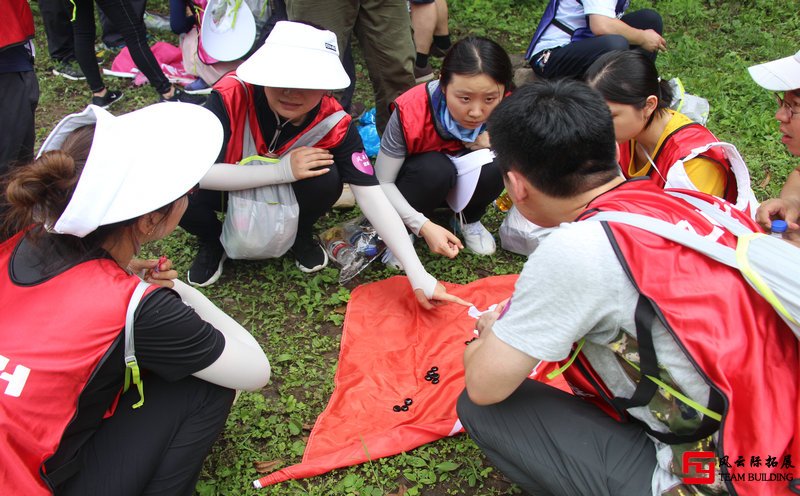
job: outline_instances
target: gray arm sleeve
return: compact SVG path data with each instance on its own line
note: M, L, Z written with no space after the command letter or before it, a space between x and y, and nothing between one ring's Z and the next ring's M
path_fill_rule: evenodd
M196 289L178 280L174 280L174 289L185 303L193 308L200 317L220 331L225 336L225 347L220 356L209 366L193 374L196 377L215 384L232 389L257 390L265 386L270 378L271 370L269 362L260 345L246 329L216 306Z
M408 237L402 221L392 205L388 200L379 186L359 186L351 184L351 189L361 209L389 248L402 264L413 289L422 289L427 298L431 298L433 294L437 281L434 277L428 274L418 257L411 242Z
M288 183L296 181L291 169L291 154L287 153L282 157L278 163L270 164L239 165L220 163L213 165L206 175L200 180L200 187L203 189L221 191L235 191L259 187L268 185Z
M391 115L381 139L381 144L380 149L387 155L394 158L405 158L408 153L404 135L398 112L395 110Z
M406 158L393 158L386 155L381 149L376 160L375 169L376 175L385 194L405 225L409 227L414 233L419 236L419 232L422 227L428 220L423 214L412 207L399 190L395 183L398 173Z

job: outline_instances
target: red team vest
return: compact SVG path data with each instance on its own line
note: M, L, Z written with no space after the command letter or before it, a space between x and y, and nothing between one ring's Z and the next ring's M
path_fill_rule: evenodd
M693 149L710 143L719 141L709 130L700 124L693 122L680 127L671 133L663 142L656 154L652 158L662 175L666 177L669 170L676 162L689 155ZM729 163L720 148L712 148L703 153L700 157L717 162L725 171L727 180L724 198L735 203L737 198L736 180ZM632 149L632 142L619 146L620 154L619 161L623 173L628 179L628 165L631 159ZM647 174L657 186L664 188L664 181L660 175L651 169Z
M230 120L231 132L226 151L225 162L234 164L239 162L242 158L243 139L245 128L245 119L249 118L250 127L259 155L269 156L268 145L264 140L259 126L253 101L253 93L257 87L248 83L244 83L237 79L233 72L218 80L213 89L220 94ZM322 97L320 110L305 130L275 151L274 155L280 156L302 135L328 116L343 109L341 105L332 97L326 95ZM352 117L347 115L320 141L314 147L328 149L336 148L346 137Z
M734 461L741 455L747 460L747 469L756 472L793 473L800 479L800 454L794 437L800 418L800 397L797 380L800 375L800 358L797 339L770 305L745 282L739 272L692 250L645 231L619 224L609 223L604 226L619 260L639 292L651 301L659 318L709 384L721 393L725 404L718 410L723 416L716 456L728 455L732 473L737 471ZM666 194L651 181L635 180L623 184L593 200L579 219L590 217L597 210L634 212L674 223L689 223L700 236L710 234L714 226L688 204ZM789 494L788 482L738 481L726 483L731 494L750 495ZM787 453L791 456L794 469L768 468L762 463L768 456L776 457L780 465ZM565 379L578 375L584 385L598 378L581 372L581 367L569 367ZM758 229L749 217L728 205L733 216L746 225ZM718 241L734 248L736 243L732 235L725 233ZM748 468L751 456L761 456L762 466L758 468ZM714 197L694 192L686 193L706 199Z
M426 84L421 84L412 88L401 95L393 102L392 109L398 112L407 148L407 156L432 151L447 152L451 153L464 150L463 144L460 140L448 139L443 138L436 129L429 92Z
M14 284L9 277L9 266L12 253L22 237L21 233L0 244L0 339L0 432L3 440L0 452L0 486L5 494L46 495L51 493L43 479L44 463L56 452L64 432L75 415L79 397L93 373L124 328L127 306L139 279L124 272L113 260L101 259L87 261L37 285L23 286Z
M4 0L0 2L0 20L1 18L4 26L0 30L0 49L20 44L34 37L34 23L31 10L27 0Z

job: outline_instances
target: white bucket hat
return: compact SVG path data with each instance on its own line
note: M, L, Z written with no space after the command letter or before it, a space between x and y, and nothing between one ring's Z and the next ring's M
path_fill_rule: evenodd
M800 89L800 50L796 54L769 62L749 67L748 70L754 81L765 89L773 91L787 91Z
M220 61L230 61L235 60L245 55L253 45L256 35L256 23L251 10L244 0L209 0L202 20L201 37L203 48L210 56Z
M178 199L198 183L214 163L222 146L223 132L221 124L211 111L196 105L184 103L160 103L117 117L97 106L90 105L83 112L67 116L57 125L44 142L39 153L60 149L68 135L77 128L92 124L96 126L90 152L74 192L65 210L56 222L46 218L47 229L55 232L83 237L101 226L135 218L160 208Z
M350 81L340 61L336 35L330 31L318 29L305 24L280 20L276 25L262 46L237 69L237 75L246 82L262 86L284 88L335 90L350 86Z

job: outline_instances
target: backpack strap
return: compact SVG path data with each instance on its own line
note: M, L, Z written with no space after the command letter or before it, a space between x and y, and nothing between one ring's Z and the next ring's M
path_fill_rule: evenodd
M134 291L129 302L126 314L125 329L125 334L124 357L126 367L123 392L127 391L132 382L139 392L140 400L132 406L135 409L140 407L144 404L143 384L137 360L135 356L134 333L133 325L135 312L145 292L151 285L144 281L140 281Z

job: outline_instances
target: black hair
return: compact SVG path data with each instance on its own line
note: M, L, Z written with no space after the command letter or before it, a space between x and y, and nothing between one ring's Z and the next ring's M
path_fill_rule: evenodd
M511 90L513 82L513 68L509 57L505 50L497 43L485 37L470 36L460 40L451 46L444 58L440 74L440 84L442 88L446 87L450 82L454 74L469 76L474 76L486 74L499 84L504 86L505 91Z
M539 80L521 87L499 104L488 119L488 129L498 164L506 174L510 169L519 172L538 190L552 197L563 198L574 196L607 183L619 175L619 167L616 160L616 146L613 123L608 106L600 94L582 82L564 79L560 80Z
M634 106L639 109L644 108L647 98L651 95L655 95L658 99L657 107L648 120L646 127L650 125L656 113L664 112L671 104L673 97L673 92L668 82L661 80L654 62L644 53L638 50L626 50L605 53L590 66L585 75L585 79L588 84L600 92L607 101Z

